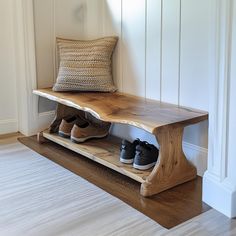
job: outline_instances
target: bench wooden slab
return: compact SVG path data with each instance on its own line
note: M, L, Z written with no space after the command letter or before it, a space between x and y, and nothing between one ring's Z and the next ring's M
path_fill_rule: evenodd
M159 160L153 170L141 173L129 166L127 168L119 163L119 145L116 145L116 151L112 150L114 160L107 160L104 162L103 157L98 155L94 151L94 145L90 151L88 145L86 147L86 152L83 152L83 147L77 144L67 143L57 136L48 132L42 132L43 136L68 148L86 156L121 173L141 182L141 194L144 196L150 196L195 178L196 176L196 169L186 158L183 152L182 143L184 127L208 119L208 113L203 111L198 110L138 97L122 93L111 93L83 92L79 93L65 92L55 92L50 88L46 88L32 91L37 95L56 101L58 105L56 117L51 126L51 129L60 122L61 119L73 109L88 112L100 120L114 123L127 124L135 126L155 135L160 146ZM106 149L109 149L109 137L104 143ZM100 142L100 148L102 140L94 142ZM87 141L88 144L94 141ZM109 154L109 159L113 156Z

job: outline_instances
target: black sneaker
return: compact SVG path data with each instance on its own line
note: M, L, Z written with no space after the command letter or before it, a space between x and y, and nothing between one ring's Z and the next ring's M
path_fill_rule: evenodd
M156 164L158 158L159 152L159 150L153 145L146 142L143 142L136 146L136 151L134 160L133 167L140 170L146 170L152 167Z
M135 155L136 147L140 142L140 141L141 140L137 139L132 143L126 140L122 140L122 142L120 152L120 161L123 163L128 164L132 164L134 160Z

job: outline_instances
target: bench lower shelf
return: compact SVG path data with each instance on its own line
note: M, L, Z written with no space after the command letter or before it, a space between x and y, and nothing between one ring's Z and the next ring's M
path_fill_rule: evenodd
M70 139L66 139L61 137L57 134L51 134L47 131L43 131L43 137L69 149L86 157L105 166L114 170L135 180L141 183L144 183L146 179L151 173L152 169L144 171L140 171L133 168L132 165L122 164L119 160L119 152L121 140L120 138L112 136L108 136L107 138L99 139L92 139L80 144L76 144L70 141Z

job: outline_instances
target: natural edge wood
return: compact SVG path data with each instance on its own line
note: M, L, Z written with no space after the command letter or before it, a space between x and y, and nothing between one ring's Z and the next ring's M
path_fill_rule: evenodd
M108 94L110 93L62 93L54 92L50 89L34 90L35 95L36 94L58 102L56 116L50 127L49 132L45 131L38 134L38 141L41 143L45 141L44 137L82 155L135 180L141 183L141 187L140 191L141 195L146 197L154 195L173 187L196 178L197 174L196 168L187 160L182 148L183 132L185 126L205 120L209 115L205 112L200 111L193 109L180 107L178 106L118 93ZM120 163L119 158L119 149L121 140L114 142L115 138L108 137L108 139L93 140L80 144L74 144L67 140L58 136L57 133L61 119L69 114L74 114L78 113L83 116L86 116L86 112L90 113L100 120L110 122L129 124L143 129L155 135L160 147L158 162L155 166L152 171L140 171L136 170L131 166Z
M50 88L33 90L33 93L42 97L55 101L68 107L70 107L87 112L91 114L98 119L107 122L124 124L128 124L145 130L154 134L160 127L177 124L184 124L185 126L200 122L208 119L208 112L202 111L196 109L188 108L162 102L139 97L118 92L112 93L78 92L55 92Z

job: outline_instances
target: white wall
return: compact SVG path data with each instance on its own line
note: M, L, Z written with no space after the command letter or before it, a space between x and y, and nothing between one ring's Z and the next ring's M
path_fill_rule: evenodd
M13 0L0 0L0 27L1 31L0 40L0 86L0 134L10 133L18 131L17 103L16 92L16 76L15 69L16 71L15 62L15 50L14 32L15 28L14 21L14 15Z
M120 36L120 43L115 56L116 60L114 77L120 91L176 104L204 110L208 110L209 95L208 97L209 86L208 86L211 73L210 60L211 59L210 48L212 37L210 33L211 21L211 0L202 0L198 1L194 0L129 0L125 1L119 0L105 0L103 6L103 31L100 35L109 35L114 34ZM208 143L207 121L204 123L190 127L185 130L184 140L189 143L206 148ZM123 127L124 133L119 126L119 134L125 137L127 128ZM135 138L137 134L133 128L131 138Z
M92 38L107 35L118 35L120 39L114 55L114 62L113 72L115 82L120 91L176 104L204 110L208 110L208 84L211 73L210 61L211 57L210 48L212 37L210 29L211 25L211 0L81 0L34 0L36 35L38 87L47 87L53 85L56 75L55 37L75 38ZM187 155L199 168L199 174L203 174L206 168L208 139L208 126L207 121L197 125L186 128L184 136L184 147ZM153 143L157 143L153 136L136 128L117 125L112 128L114 134L131 139L138 137ZM40 112L48 111L53 106L44 101L40 101Z

